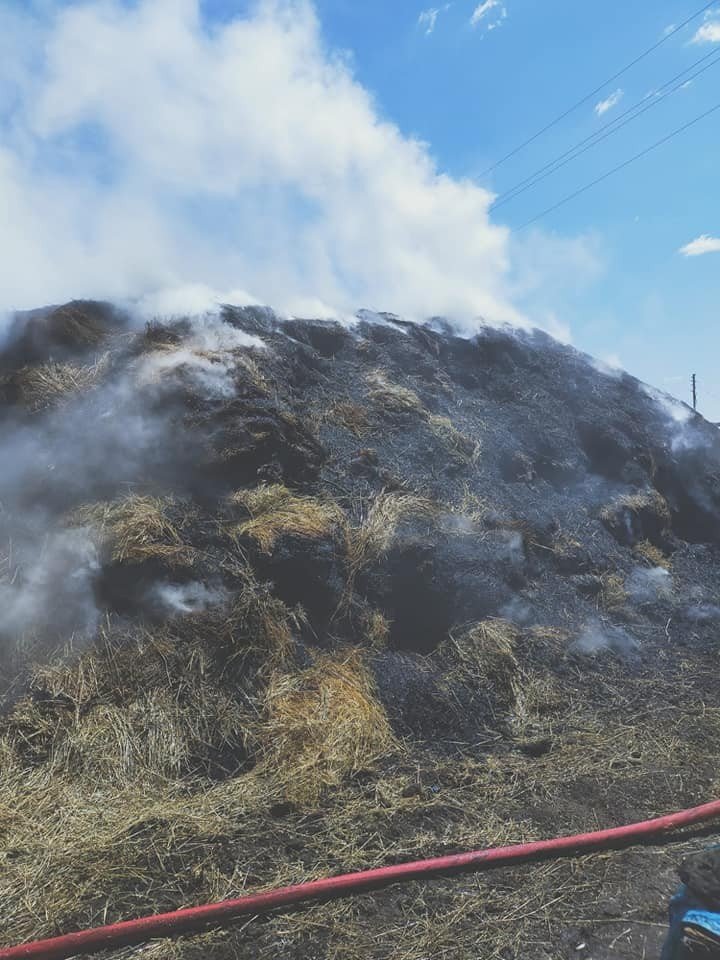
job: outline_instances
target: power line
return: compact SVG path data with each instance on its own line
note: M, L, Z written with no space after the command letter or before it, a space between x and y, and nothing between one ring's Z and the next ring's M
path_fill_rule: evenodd
M720 102L713 107L703 113L645 149L569 195L516 228L522 230L576 198L623 169L652 152L720 109Z
M715 5L716 0L712 0L705 5L628 64L542 128L536 133L489 167L480 174L478 179L482 178L522 150L560 122L581 106L593 98L607 86L615 81L673 37L685 27Z
M720 50L713 50L655 90L651 99L647 96L587 137L497 197L488 210L493 211L514 199L611 136L696 78L720 62ZM689 77L685 76L696 67L710 58L709 63Z
M711 57L711 62L688 78L655 97L649 103L647 97L640 101L597 131L574 146L498 197L489 209L494 210L513 199L609 137L680 89L687 83L695 79L720 61L720 51L714 50L658 88L656 95L670 85L678 81L696 66Z

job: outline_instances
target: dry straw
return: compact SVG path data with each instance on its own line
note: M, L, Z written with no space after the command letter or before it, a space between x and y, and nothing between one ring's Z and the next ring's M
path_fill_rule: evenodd
M153 560L161 561L171 565L184 566L193 565L197 551L183 538L183 526L191 519L186 506L172 498L132 495L117 501L90 504L75 510L68 521L74 526L85 525L95 530L103 548L113 561L133 564Z
M22 404L33 412L37 412L58 406L97 385L103 378L108 367L109 355L106 353L91 364L81 364L52 362L37 366L24 368L17 373L14 379Z
M247 537L257 542L263 552L270 553L281 536L292 535L313 539L329 537L345 526L345 516L333 501L295 495L282 484L264 484L253 489L237 491L230 498L230 505L244 509L250 515L248 519L234 525L230 531L237 537Z
M312 667L298 674L277 674L271 678L266 697L266 716L256 732L264 769L268 776L282 779L286 796L296 802L315 804L326 788L339 785L348 774L368 768L380 757L396 746L385 711L377 700L372 680L358 651L349 651L340 655L319 656Z

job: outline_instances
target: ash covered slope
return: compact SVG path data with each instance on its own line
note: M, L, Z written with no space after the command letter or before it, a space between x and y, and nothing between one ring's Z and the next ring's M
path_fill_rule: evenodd
M610 824L680 808L713 795L720 716L715 677L720 597L720 435L716 428L627 375L608 372L544 335L486 330L472 340L457 339L439 323L422 327L368 314L352 329L320 321L281 321L266 309L226 308L220 317L133 327L107 304L77 303L18 317L0 356L0 589L6 708L1 731L4 939L9 942L331 872ZM689 840L673 849L619 853L611 858L410 887L288 915L243 930L150 947L151 956L399 956L475 957L481 930L487 957L573 957L579 942L589 943L594 957L653 955L678 854L699 848Z

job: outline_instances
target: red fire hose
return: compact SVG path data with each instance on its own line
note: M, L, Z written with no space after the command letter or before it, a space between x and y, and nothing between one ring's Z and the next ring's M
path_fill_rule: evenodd
M200 932L212 926L222 926L241 916L265 913L275 908L305 901L346 895L378 888L396 882L431 877L456 871L503 865L540 858L614 847L654 836L720 816L720 800L674 814L622 827L555 839L445 856L321 879L222 902L131 920L0 950L0 960L19 960L24 957L39 960L66 960L71 957L145 942L153 938Z

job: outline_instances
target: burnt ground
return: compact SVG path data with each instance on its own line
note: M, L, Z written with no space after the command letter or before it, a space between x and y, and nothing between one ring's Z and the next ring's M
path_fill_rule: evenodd
M607 370L542 334L486 329L470 340L458 338L438 320L421 327L390 316L364 314L351 329L331 322L278 319L269 309L229 307L200 334L195 322L154 323L141 330L107 304L78 303L19 317L0 358L0 588L5 702L2 722L1 893L9 907L0 934L7 943L319 876L467 849L615 826L716 798L720 698L716 681L720 586L720 436L716 427L626 374ZM393 887L379 893L258 918L233 930L158 944L139 952L153 957L456 958L658 957L680 861L718 839L713 827L622 851Z

